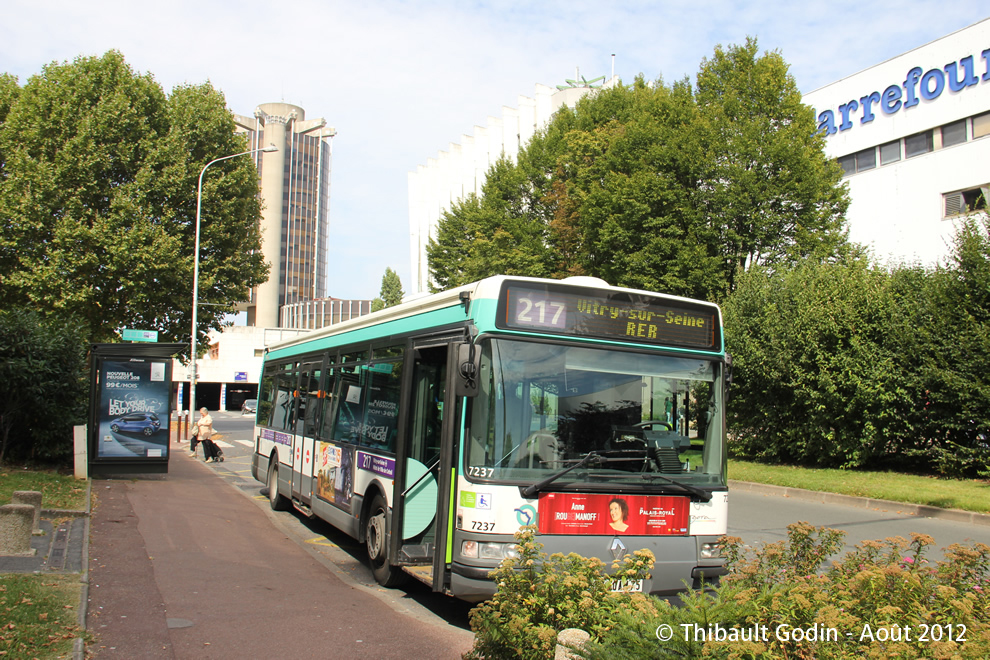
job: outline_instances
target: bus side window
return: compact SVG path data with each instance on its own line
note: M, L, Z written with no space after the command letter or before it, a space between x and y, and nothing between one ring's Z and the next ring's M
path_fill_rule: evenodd
M318 434L321 439L328 440L334 438L334 421L337 413L336 404L339 399L340 371L336 367L327 373L327 380L325 392L325 396L321 403L320 425L322 426L322 431Z
M319 401L320 367L318 363L303 364L300 381L295 416L295 434L313 438L316 430L315 417L319 410Z
M272 406L272 413L269 426L277 430L292 430L292 425L295 385L296 387L296 373L293 371L280 374L275 378L275 388Z
M362 422L364 397L362 388L357 374L342 373L338 391L337 411L332 438L336 441L356 444L358 439Z
M272 403L275 398L275 380L273 372L266 369L259 386L258 415L257 414L258 423L263 426L270 426L273 407Z
M360 444L376 449L394 452L396 447L401 381L402 363L394 362L376 364L364 372L362 380L365 385L367 403L362 431L360 435Z

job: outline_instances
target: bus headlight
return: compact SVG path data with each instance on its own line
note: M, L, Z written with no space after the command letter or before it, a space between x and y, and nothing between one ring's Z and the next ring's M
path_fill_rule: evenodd
M462 542L461 551L460 555L466 558L496 560L500 561L506 558L513 558L518 556L518 552L514 543L506 543L480 542L472 540L466 540Z
M721 557L721 551L719 543L705 543L701 545L700 556L705 559L712 559Z

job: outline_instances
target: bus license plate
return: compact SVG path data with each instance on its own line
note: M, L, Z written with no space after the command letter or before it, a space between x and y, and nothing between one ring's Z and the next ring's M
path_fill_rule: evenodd
M641 593L643 590L643 579L638 580L613 580L611 584L611 592L618 592Z

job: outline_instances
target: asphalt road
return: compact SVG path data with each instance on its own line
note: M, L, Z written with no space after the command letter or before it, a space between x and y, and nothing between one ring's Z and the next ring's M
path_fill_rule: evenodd
M744 543L750 546L778 541L787 537L787 525L800 521L845 531L844 546L839 554L843 554L865 540L877 540L898 536L910 541L912 533L927 534L935 540L935 548L940 550L954 543L967 544L978 542L990 545L990 525L978 525L913 515L905 509L891 508L863 508L825 502L820 499L801 499L735 489L729 492L729 534L743 538ZM942 553L933 553L939 559Z

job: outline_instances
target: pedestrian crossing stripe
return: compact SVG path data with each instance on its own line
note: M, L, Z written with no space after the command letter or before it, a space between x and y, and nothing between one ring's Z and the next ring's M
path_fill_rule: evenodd
M222 440L215 440L215 444L222 448L232 448L234 445L226 441ZM236 443L246 447L253 448L254 445L253 442L246 440L235 440Z

